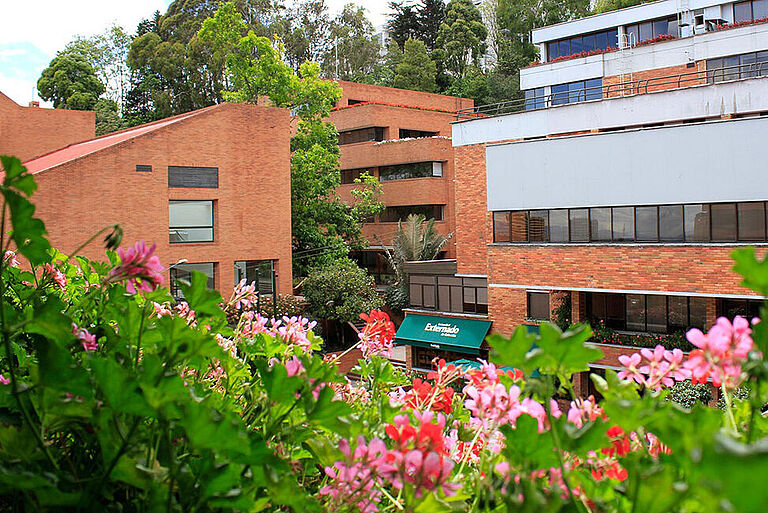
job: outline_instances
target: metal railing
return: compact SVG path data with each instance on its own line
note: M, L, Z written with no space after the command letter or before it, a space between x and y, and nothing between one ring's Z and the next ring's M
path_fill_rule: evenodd
M612 99L658 91L679 89L701 85L760 77L768 77L768 61L724 67L708 70L699 70L690 72L630 81L550 94L531 98L521 98L497 103L478 106L457 111L457 120L473 119L545 109L553 106L570 104L593 100Z

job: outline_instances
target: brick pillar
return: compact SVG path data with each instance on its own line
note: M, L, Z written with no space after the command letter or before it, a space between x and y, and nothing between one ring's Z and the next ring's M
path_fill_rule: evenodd
M589 372L580 372L573 375L573 382L574 392L577 397L586 398L588 394L589 386Z
M572 312L572 323L584 322L586 315L586 301L585 294L581 292L571 292Z
M710 327L716 323L717 317L717 304L718 300L715 298L706 298L706 322L705 331Z
M411 370L413 367L413 347L410 345L406 345L406 355L405 359L406 369Z

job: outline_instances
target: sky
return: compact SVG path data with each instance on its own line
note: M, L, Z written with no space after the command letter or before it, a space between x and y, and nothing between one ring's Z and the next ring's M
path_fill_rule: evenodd
M87 37L102 32L115 23L124 27L128 33L133 33L139 21L150 16L156 11L165 12L172 0L0 0L0 20L4 21L0 36L0 91L21 105L26 105L33 100L40 100L35 86L42 71L66 44L77 36ZM376 27L386 22L387 0L325 0L333 16L351 1L366 8L369 18ZM45 106L52 106L44 101L40 103Z

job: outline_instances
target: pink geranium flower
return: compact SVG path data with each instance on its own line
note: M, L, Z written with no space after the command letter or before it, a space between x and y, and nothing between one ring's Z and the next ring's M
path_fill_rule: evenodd
M690 353L688 361L683 364L684 368L692 373L692 383L703 383L711 378L715 386L723 385L727 388L736 388L742 382L742 369L741 364L746 360L748 353L754 348L749 321L737 315L732 324L727 318L720 317L706 335L697 329L690 330L687 334L688 340L698 348Z
M72 323L72 331L74 336L81 342L83 347L86 352L95 351L98 349L98 344L96 341L96 335L89 333L85 328L79 328L76 324Z
M164 282L162 273L165 269L160 262L159 257L153 254L156 248L154 244L148 248L143 240L138 242L132 247L126 249L122 247L118 248L118 253L121 263L111 270L108 281L112 283L126 281L126 290L133 295L139 290L147 292L153 291Z

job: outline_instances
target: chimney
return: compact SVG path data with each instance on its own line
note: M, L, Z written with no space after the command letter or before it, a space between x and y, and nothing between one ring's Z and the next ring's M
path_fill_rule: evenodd
M30 101L29 103L29 107L33 107L38 108L40 107L40 105L39 101Z

